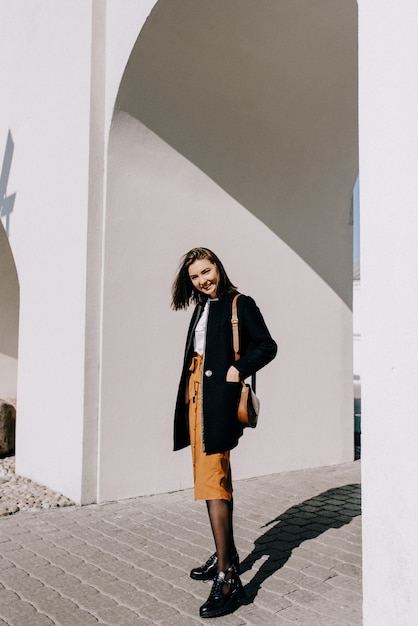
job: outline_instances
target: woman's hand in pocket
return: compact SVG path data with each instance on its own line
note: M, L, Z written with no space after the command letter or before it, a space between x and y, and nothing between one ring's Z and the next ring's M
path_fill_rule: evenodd
M233 366L230 366L230 367L227 372L226 378L226 382L239 382L240 380L240 374L238 370Z

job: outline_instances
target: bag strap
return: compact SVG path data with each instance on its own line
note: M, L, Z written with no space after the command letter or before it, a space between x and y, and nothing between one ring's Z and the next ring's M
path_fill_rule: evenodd
M239 323L237 309L237 301L240 295L239 293L233 298L232 305L232 316L231 321L232 327L233 341L233 345L235 356L235 361L239 360L239 332L238 325Z
M239 352L239 321L237 307L237 300L241 294L239 293L234 296L232 303L232 315L231 320L233 339L233 346L235 358L235 361L239 360L240 357ZM255 372L251 378L251 384L254 394L256 391L256 377Z

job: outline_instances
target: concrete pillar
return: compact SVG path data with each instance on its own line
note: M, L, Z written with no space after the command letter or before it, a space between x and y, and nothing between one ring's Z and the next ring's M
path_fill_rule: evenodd
M119 0L40 0L29 5L25 0L0 3L0 57L8 61L0 65L2 92L0 102L0 155L6 148L6 169L0 165L0 286L2 296L0 307L0 396L16 396L17 357L19 355L17 441L17 472L64 493L76 501L84 503L97 500L97 484L101 339L102 232L104 207L107 139L118 87L131 49L154 2L147 0L126 0L122 6ZM17 356L17 326L19 299L19 281L21 296L19 351Z
M417 445L418 437L418 249L417 244L418 222L418 79L418 10L415 0L389 1L361 0L359 40L360 50L360 158L362 298L362 449L364 566L364 626L410 626L418 621L418 544L416 534L418 511L417 485L418 475Z
M17 472L64 493L77 501L83 501L83 465L85 456L95 452L85 434L85 387L89 341L86 319L86 282L91 175L91 117L97 112L91 99L92 2L83 0L55 2L44 0L30 4L19 0L15 3L2 3L0 25L1 57L8 60L0 66L0 79L3 86L0 113L2 138L9 128L15 142L8 193L17 193L9 226L9 238L19 278L21 299L20 304L17 438Z

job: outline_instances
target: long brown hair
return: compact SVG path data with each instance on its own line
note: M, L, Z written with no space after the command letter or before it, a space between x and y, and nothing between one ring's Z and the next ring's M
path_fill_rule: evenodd
M194 287L188 273L188 269L192 263L199 259L207 259L218 267L219 275L219 281L217 289L217 297L220 298L224 295L236 289L228 277L224 268L220 260L211 250L202 247L198 247L191 250L183 256L175 279L172 288L172 300L171 305L174 310L186 309L190 303L201 304L205 301L205 296Z

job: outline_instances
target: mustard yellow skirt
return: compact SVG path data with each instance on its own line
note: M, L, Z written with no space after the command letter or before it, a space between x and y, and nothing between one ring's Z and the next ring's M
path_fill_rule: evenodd
M196 354L193 358L190 368L190 374L188 390L189 408L189 426L194 478L194 492L195 500L210 500L221 499L230 501L232 497L232 483L230 461L230 451L208 455L203 450L202 425L202 413L201 409L202 403L201 393L202 375L203 355Z

